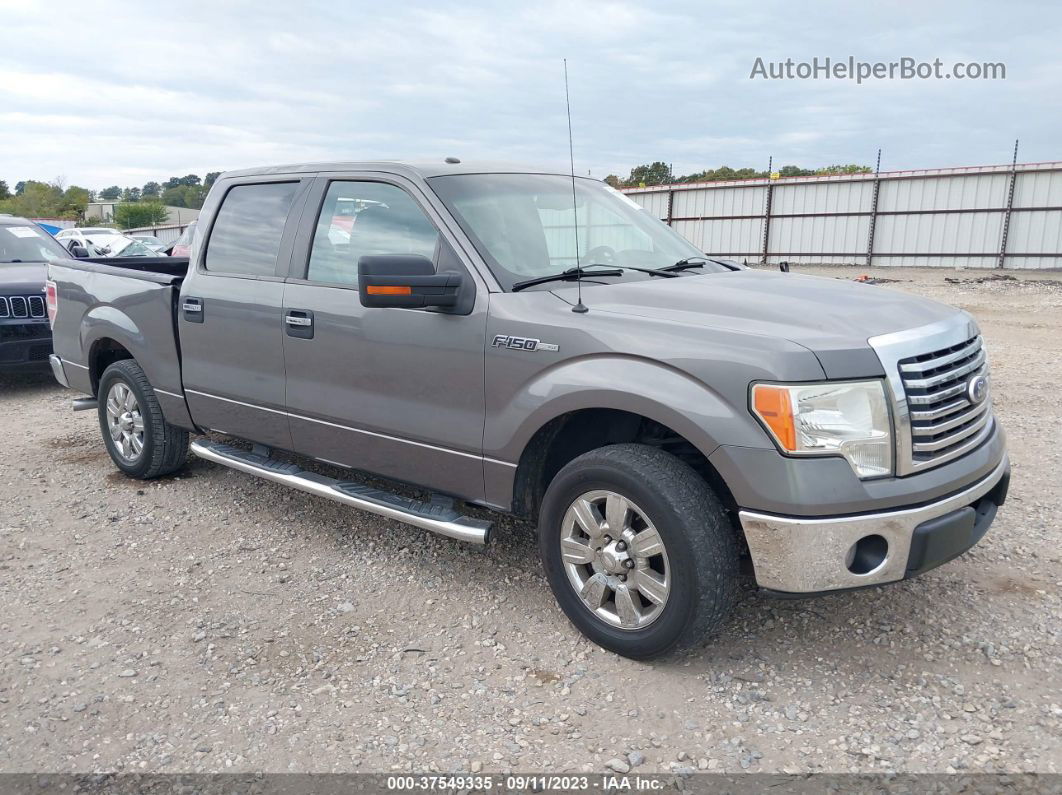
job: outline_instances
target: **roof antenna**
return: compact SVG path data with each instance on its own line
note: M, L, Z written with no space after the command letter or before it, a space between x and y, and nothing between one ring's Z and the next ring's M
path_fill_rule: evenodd
M570 104L567 69L567 59L563 59L566 102L569 139L570 167L572 185L574 234L576 262L577 303L571 310L576 313L588 313L588 308L583 304L581 296L581 283L583 274L579 249L576 185L576 180L574 168L574 154L573 149Z

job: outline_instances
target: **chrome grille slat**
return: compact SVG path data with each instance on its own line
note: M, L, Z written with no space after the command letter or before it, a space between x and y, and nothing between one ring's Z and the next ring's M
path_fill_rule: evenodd
M11 307L11 316L17 319L28 318L28 302L24 296L13 296L8 299Z
M936 392L918 395L914 395L908 394L907 398L909 403L913 405L928 405L935 404L943 400L965 393L966 389L966 379L959 383L945 388ZM976 373L987 375L987 368L983 367Z
M970 421L988 408L984 402L980 404L972 405L971 409L934 425L912 425L912 434L920 437L935 436L960 426Z
M929 389L949 382L980 369L985 362L985 356L983 350L978 350L975 358L951 370L927 378L917 379L903 375L905 385L908 390L917 389Z
M946 340L940 340L947 346L903 358L896 363L908 406L909 454L911 465L917 468L934 465L951 459L976 445L989 429L992 418L989 398L975 404L967 394L971 380L982 375L988 378L988 365L980 336L976 334L949 346Z
M43 296L29 296L28 300L29 306L29 313L32 318L42 318L46 316L46 310Z
M6 318L10 317L10 309L7 297L4 296L0 296L0 318Z
M914 442L913 447L914 453L933 453L953 446L974 435L986 425L991 416L991 412L986 410L973 424L952 435L930 442Z
M960 350L938 357L923 361L911 362L899 365L901 373L922 373L945 366L969 357L981 348L976 338L963 344Z

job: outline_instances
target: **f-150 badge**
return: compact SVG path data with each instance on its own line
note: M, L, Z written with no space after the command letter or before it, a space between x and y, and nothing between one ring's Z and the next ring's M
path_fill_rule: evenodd
M508 335L499 334L494 337L491 346L498 348L504 348L531 352L540 351L558 351L559 347L557 344L545 343L538 339L534 338L526 338Z

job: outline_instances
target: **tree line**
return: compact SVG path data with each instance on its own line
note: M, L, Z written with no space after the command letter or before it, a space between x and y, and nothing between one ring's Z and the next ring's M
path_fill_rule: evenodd
M614 188L635 187L670 184L761 178L770 176L770 172L746 167L737 169L727 166L704 170L684 175L673 175L671 165L661 161L634 167L626 179L613 174L606 176L605 181ZM873 169L868 166L855 164L836 164L813 169L809 169L794 165L783 166L776 171L780 177L788 177L843 174L872 173Z
M67 186L62 178L46 181L29 180L17 182L12 190L4 180L0 180L0 212L27 217L59 218L83 222L88 203L97 200L118 202L113 214L113 221L120 228L134 228L164 223L167 219L167 206L200 209L210 188L221 172L208 172L204 179L195 174L171 178L164 182L150 181L142 186L122 187L115 185L96 191L73 185Z

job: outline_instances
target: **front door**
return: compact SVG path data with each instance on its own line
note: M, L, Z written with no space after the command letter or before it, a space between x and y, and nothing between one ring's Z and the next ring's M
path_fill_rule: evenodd
M268 445L291 450L292 445L285 405L285 383L282 311L284 280L277 273L279 261L287 268L296 221L292 209L312 180L295 180L229 185L203 247L190 267L198 268L183 287L177 310L182 358L182 378L192 418L199 426Z
M308 201L296 250L284 298L287 401L294 450L316 458L421 485L468 499L482 499L483 366L487 295L458 260L451 242L415 185L374 179L320 179ZM432 258L437 270L462 270L475 296L462 315L431 310L364 308L358 300L357 258L374 254L418 254Z

